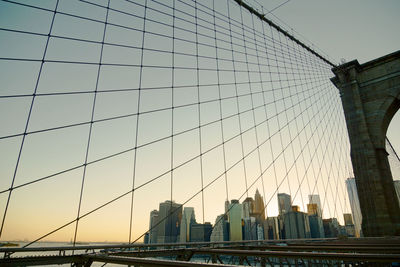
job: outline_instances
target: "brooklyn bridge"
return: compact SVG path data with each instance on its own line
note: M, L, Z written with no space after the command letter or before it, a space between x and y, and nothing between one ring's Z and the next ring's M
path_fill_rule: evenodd
M400 50L360 64L357 60L337 63L274 16L273 12L290 1L283 2L274 9L265 9L257 0L121 0L27 1L1 0L0 5L0 249L0 266L68 265L73 266L331 266L398 266L400 262L400 159L396 147L398 140L388 138L388 128L400 106Z

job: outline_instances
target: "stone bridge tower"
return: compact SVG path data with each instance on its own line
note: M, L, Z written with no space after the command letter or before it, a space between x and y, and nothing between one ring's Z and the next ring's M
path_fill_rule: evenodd
M362 225L364 236L387 236L400 235L400 212L399 203L395 191L391 172L385 147L386 133L391 120L400 107L400 51L393 53L361 65L355 60L331 69L337 77L331 79L340 92L351 146L351 157L360 203L363 220Z

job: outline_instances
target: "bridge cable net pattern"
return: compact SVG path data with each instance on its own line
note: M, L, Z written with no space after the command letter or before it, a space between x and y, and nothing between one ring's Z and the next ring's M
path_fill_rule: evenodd
M338 91L330 82L331 66L234 1L128 1L74 1L59 0L46 2L20 1L0 1L0 63L1 67L0 116L0 177L1 240L29 240L28 245L41 240L71 240L73 244L85 241L108 241L131 242L141 241L148 230L150 212L167 200L195 209L197 223L214 222L217 215L225 213L224 200L238 199L242 201L258 189L263 197L266 216L277 216L277 193L291 194L293 204L307 210L308 195L317 194L321 196L324 218L336 217L343 222L342 214L350 211L344 184L345 178L352 176L347 133Z

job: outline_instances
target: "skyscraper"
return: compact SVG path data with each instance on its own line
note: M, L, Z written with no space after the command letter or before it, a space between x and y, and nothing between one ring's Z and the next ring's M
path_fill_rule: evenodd
M300 207L298 205L294 205L291 207L291 211L298 212L300 212Z
M257 240L257 229L256 218L254 217L246 217L244 218L243 219L243 229L242 227L243 233L243 239L246 240Z
M225 213L221 215L219 215L216 219L214 227L211 234L210 241L213 242L225 241L229 241L229 225L226 219Z
M342 215L344 216L344 218L345 228L347 236L355 237L355 229L354 224L352 219L352 215L350 213L346 213Z
M322 217L322 208L320 198L321 197L317 194L313 195L308 195L310 205L311 204L316 204L317 206L317 210L318 214L317 215L321 217Z
M263 198L260 194L257 188L255 195L254 202L254 211L253 211L256 217L260 217L258 218L262 220L260 221L264 221L265 219L265 215L264 202Z
M209 242L212 231L212 225L208 222L203 223L205 224L199 224L195 223L191 224L191 234L190 241L193 242Z
M318 216L317 213L318 213L316 208L316 213L311 215L309 213L308 215L310 230L311 238L323 238L325 237L323 224L322 217ZM312 204L310 205L315 205L315 207L317 207L316 204Z
M345 213L343 214L344 220L345 225L353 225L353 222L351 214L347 213Z
M159 212L156 210L152 210L150 214L149 231L149 235L148 239L149 243L157 243L157 229L156 225L158 222Z
M263 226L264 234L265 239L274 240L276 240L280 239L281 228L280 226L281 224L278 218L279 217L267 217L267 219L263 222Z
M293 239L310 238L311 236L309 220L308 215L302 212L292 211L288 212L283 215L284 220L285 238L288 239Z
M339 234L340 226L336 218L331 218L327 219L323 219L323 224L325 236L325 238L334 238L339 236Z
M147 231L144 236L144 242L143 240L144 244L149 244L149 234Z
M177 241L177 238L180 232L180 224L182 216L182 206L174 202L168 200L159 204L159 218L158 216L159 223L157 227L157 243L173 243Z
M313 203L314 204L307 204L307 212L309 216L314 215L319 216L318 208L317 204Z
M239 202L238 200L232 200L230 205L229 206L229 221L230 237L230 241L241 241L242 239L242 206Z
M250 197L248 197L243 201L242 206L243 209L242 218L250 218L250 217L253 213L254 208L255 204L253 199Z
M355 235L356 237L360 237L362 235L361 230L362 216L359 201L356 183L355 178L348 178L346 181L346 185L350 202L351 209L352 211L353 221L355 229Z
M285 214L286 213L291 211L291 197L289 194L283 193L278 193L278 199L279 215L281 216Z
M225 203L225 212L226 216L228 216L230 203L229 204L229 200L226 200Z
M190 240L190 233L191 225L195 223L196 223L194 211L194 208L192 207L185 207L183 213L181 221L180 230L180 238L179 242L183 242L182 243L191 241Z

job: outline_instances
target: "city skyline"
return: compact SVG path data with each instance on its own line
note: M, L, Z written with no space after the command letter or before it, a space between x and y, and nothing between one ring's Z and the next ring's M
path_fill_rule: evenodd
M161 216L154 226L152 217L156 210L150 212L150 221L149 228L145 235L144 243L149 244L199 242L210 242L252 240L277 239L318 238L346 236L355 237L359 237L359 226L354 226L352 217L358 220L358 214L344 213L342 214L344 221L342 226L336 218L324 218L318 205L320 201L319 195L310 195L307 207L313 207L305 212L295 205L291 205L289 210L285 210L285 205L291 202L290 195L283 193L277 195L280 213L278 216L269 216L265 217L265 211L264 202L259 203L262 207L256 205L256 199L263 201L257 188L254 197L248 197L241 202L234 199L230 201L225 213L221 214L216 217L214 226L209 222L202 223L195 220L195 208L186 206L167 200L164 202L160 203L160 210L169 205L172 211L168 212L173 218L177 218L181 217L180 223L169 222L169 218ZM150 237L153 231L157 232L159 228L165 229L177 227L181 230L174 233L174 237L167 239L171 242L163 242L163 233L156 239ZM349 178L346 182L348 186L348 191L352 201L358 201L352 194L354 189L349 184Z
M344 226L343 214L352 212L345 180L353 176L347 134L339 93L329 80L333 76L330 67L232 1L180 1L161 3L157 1L110 1L110 8L104 0L98 4L61 0L56 8L56 2L0 2L0 118L0 219L3 223L0 240L34 240L92 242L130 242L140 237L160 217L159 210L148 217L166 199L195 209L198 224L212 223L229 208L228 198L242 202L249 196L254 196L254 206L259 214L262 198L266 205L263 215L273 229L279 226L272 217L280 215L278 195L285 193L290 196L290 208L286 201L285 211L297 205L304 214L308 212L309 195L320 195L317 208L324 218L336 218ZM302 4L292 0L273 12L333 57L336 64L343 57L348 61L358 58L361 63L394 51L399 37L389 33L399 19L395 11L399 3L389 0L386 6L370 1L366 3L356 2L321 3L309 0ZM398 112L389 128L388 135L396 151L400 150L400 116ZM374 34L369 43L364 28L358 24L347 28L350 21L367 22ZM310 22L318 20L317 8L328 15L319 25ZM280 1L262 1L267 9L273 9ZM373 22L368 15L376 9L381 19Z

